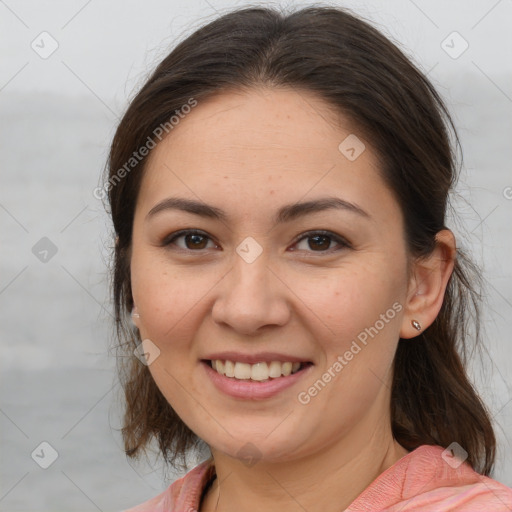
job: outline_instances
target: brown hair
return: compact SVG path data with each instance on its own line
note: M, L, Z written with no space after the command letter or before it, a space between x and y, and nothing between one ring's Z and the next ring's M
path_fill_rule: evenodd
M110 210L117 239L111 272L116 334L123 357L117 359L126 402L122 432L127 456L136 457L155 437L164 460L173 464L192 447L202 442L181 420L158 389L148 369L132 356L134 348L140 341L139 332L131 325L129 315L133 305L130 278L131 237L136 200L147 157L131 162L132 155L156 136L155 132L192 99L198 102L225 90L258 87L290 87L316 94L330 107L356 124L379 156L382 175L395 195L404 215L406 235L410 256L419 258L430 254L434 247L436 233L444 228L449 192L457 178L457 149L461 147L447 108L430 82L394 44L369 24L344 9L314 6L287 14L268 8L246 8L230 12L203 26L179 44L158 66L130 104L114 136L109 157L107 190ZM496 441L489 415L465 373L466 353L470 340L478 340L479 317L476 273L472 263L459 250L454 271L450 278L441 310L434 323L413 340L400 340L394 362L391 404L392 432L397 441L410 451L422 444L448 446L455 440L467 451L469 464L482 474L490 474L494 462Z

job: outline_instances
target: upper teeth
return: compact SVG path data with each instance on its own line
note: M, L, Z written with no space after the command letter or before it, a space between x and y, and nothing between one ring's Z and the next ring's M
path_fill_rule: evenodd
M283 376L287 376L299 370L301 363L297 362L287 362L273 361L268 364L264 362L260 362L255 364L250 364L239 362L216 360L211 360L212 368L222 375L239 379L250 379L258 381L263 381L272 378L277 378Z

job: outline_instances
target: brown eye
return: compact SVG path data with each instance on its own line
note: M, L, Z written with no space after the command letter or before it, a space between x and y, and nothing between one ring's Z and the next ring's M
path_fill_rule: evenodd
M350 247L349 243L339 236L330 232L319 231L307 233L301 237L297 245L303 242L303 247L298 247L299 250L305 250L311 252L329 252L332 248L331 244L334 242L340 246L337 250Z
M331 238L325 235L316 235L308 238L309 242L308 243L309 247L313 250L321 250L328 249L331 243Z
M203 236L204 235L192 234L187 234L189 235L184 235L185 245L190 249L203 249L206 247L207 243L207 237Z
M175 245L181 249L186 250L193 251L206 249L208 242L212 240L204 233L193 230L184 230L173 234L170 238L168 237L163 241L162 245L165 246ZM177 243L179 239L183 239L183 242Z

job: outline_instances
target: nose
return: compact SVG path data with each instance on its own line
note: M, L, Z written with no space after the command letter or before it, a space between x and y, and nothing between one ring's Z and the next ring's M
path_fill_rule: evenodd
M267 258L262 255L250 264L240 257L235 257L232 269L218 285L217 290L218 295L213 306L212 313L213 320L220 325L228 326L239 333L247 336L259 334L265 328L285 325L290 318L289 290L286 285L283 278L275 271L269 267Z

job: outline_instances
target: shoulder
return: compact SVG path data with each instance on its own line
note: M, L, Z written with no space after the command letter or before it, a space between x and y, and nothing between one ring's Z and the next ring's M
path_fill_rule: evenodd
M121 512L168 512L188 510L197 510L203 489L206 485L214 473L214 468L211 458L194 467L183 477L173 482L168 488L158 495L132 508L125 510Z
M454 459L440 446L423 445L411 452L385 471L348 507L347 512L377 511L396 512L472 512L490 509L494 512L510 512L512 508L512 489L497 481L477 473L467 463Z

